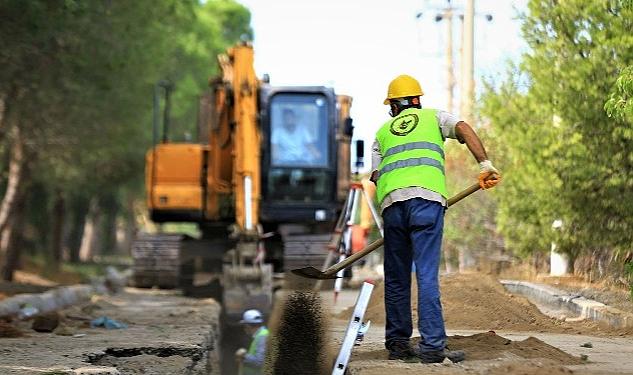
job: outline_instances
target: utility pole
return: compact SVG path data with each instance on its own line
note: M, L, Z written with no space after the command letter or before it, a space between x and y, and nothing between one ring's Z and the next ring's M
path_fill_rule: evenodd
M452 112L453 110L453 95L455 83L454 67L453 52L453 9L451 6L449 0L449 5L444 12L443 17L446 21L447 29L447 37L446 50L447 62L446 60L447 68L447 111Z
M474 99L474 18L475 14L474 9L474 4L475 0L466 0L466 5L463 24L462 51L462 55L461 59L462 63L462 76L460 110L460 117L472 124L474 123L473 113Z
M447 0L447 6L443 8L435 8L437 12L435 19L436 22L446 21L446 32L447 36L446 43L447 97L447 111L452 112L454 107L454 90L456 83L454 71L453 36L453 16L458 15L461 20L460 66L460 117L471 124L474 122L474 36L475 0L466 0L466 5L463 15L460 10L452 6L451 0ZM486 13L485 18L489 23L492 19L492 15ZM424 13L420 12L416 15L417 20L421 18Z
M453 17L455 14L455 8L453 8L450 0L447 0L447 6L439 11L442 11L435 16L435 22L446 21L446 59L447 81L447 111L451 112L453 111L454 95L454 89L456 81L454 71L453 37ZM422 14L418 14L418 18Z

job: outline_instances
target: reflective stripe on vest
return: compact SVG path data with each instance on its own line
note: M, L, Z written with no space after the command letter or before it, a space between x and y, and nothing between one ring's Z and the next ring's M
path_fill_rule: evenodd
M447 196L444 171L444 142L436 116L436 110L411 108L404 111L395 118L385 123L378 132L376 137L379 143L382 160L378 169L377 182L377 197L380 204L391 191L408 187L421 187L438 193L445 197Z
M432 150L438 152L444 159L444 151L441 147L436 144L424 141L419 142L415 142L404 144L397 146L395 146L387 150L383 158L385 158L397 153L417 149L427 149Z
M418 158L413 158L395 161L391 163L387 164L378 171L377 178L379 179L382 174L389 172L396 169L409 167L416 166L423 166L421 165L431 166L439 169L444 174L444 168L443 164L439 161L431 158L423 157Z

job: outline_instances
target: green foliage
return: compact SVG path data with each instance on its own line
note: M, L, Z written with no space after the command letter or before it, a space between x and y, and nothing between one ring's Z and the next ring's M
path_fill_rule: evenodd
M633 66L628 66L622 73L618 79L617 79L611 94L605 105L605 109L610 117L613 117L621 121L628 121L629 123L633 123ZM633 131L630 128L629 131Z
M496 189L483 192L479 192L461 201L447 210L445 218L443 246L444 250L445 262L449 262L455 266L459 264L458 253L466 254L466 258L488 256L497 251L496 215L497 207L494 195ZM465 145L459 144L455 141L451 141L446 144L447 159L446 163L447 175L447 186L450 197L476 182L478 173L477 163ZM494 149L487 138L485 130L479 129L478 134L489 149ZM462 266L468 266L468 259L464 259Z
M24 1L0 0L0 89L0 96L5 102L4 123L19 126L27 141L29 185L43 191L38 195L33 189L27 192L33 211L28 223L35 227L48 220L42 219L52 206L50 199L62 195L70 208L76 200L101 202L102 210L114 215L130 201L129 196L142 197L144 153L152 145L151 114L153 85L164 77L175 83L177 92L173 105L175 139L196 128L197 95L207 86L208 78L216 73L215 56L239 40L242 35L250 39L250 15L247 9L232 0L210 0L203 3L195 0L128 1L76 0L40 0Z
M250 14L247 9L233 1L217 0L207 2L195 8L194 18L196 22L191 23L188 27L187 32L175 41L174 51L170 59L170 64L164 76L176 84L176 88L173 99L173 109L171 139L176 140L195 139L198 104L198 96L208 85L208 78L216 73L216 56L221 53L230 45L240 40L252 40L252 31L249 26Z
M551 229L552 220L563 219L563 229L555 236L560 249L573 257L588 250L603 249L619 250L629 248L633 240L633 135L631 118L627 113L630 71L626 70L622 78L616 82L619 73L633 61L633 9L618 1L557 0L531 0L528 6L529 12L524 16L523 35L530 47L520 66L513 69L502 84L489 83L483 96L482 115L491 122L494 135L503 150L499 163L505 177L499 196L499 224L509 246L514 250L523 254L549 250L549 244L555 234Z

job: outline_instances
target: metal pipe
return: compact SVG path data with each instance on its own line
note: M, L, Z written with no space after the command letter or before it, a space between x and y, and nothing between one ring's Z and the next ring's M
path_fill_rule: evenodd
M245 229L250 230L253 228L251 198L252 200L252 181L250 176L244 176L244 194L245 216Z
M455 83L454 71L453 54L453 8L449 6L446 10L444 14L444 18L446 22L447 32L446 54L447 62L447 111L452 113L453 109L453 95Z
M462 94L462 103L464 112L460 114L461 118L474 125L473 113L474 97L474 11L474 4L475 0L467 0L464 18L464 32L463 41L464 45L462 50L463 54L462 59L464 63L463 74L463 86L464 90Z
M160 102L159 91L160 87L157 83L154 87L153 98L153 117L152 121L153 131L153 141L152 146L154 146L158 143L159 135L159 125L160 117L159 119L160 113Z
M171 86L167 85L164 86L165 92L165 104L163 124L163 132L162 143L167 143L169 138L168 136L170 123L169 122L170 117L171 101L170 94L171 96Z

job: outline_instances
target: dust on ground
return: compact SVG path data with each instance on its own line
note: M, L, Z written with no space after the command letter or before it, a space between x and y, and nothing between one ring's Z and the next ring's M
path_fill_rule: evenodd
M350 371L350 375L383 375L387 372L391 375L395 375L415 373L420 373L438 375L472 374L491 375L507 375L511 374L520 375L552 375L581 374L590 374L586 372L579 372L571 370L563 366L545 361L526 360L522 362L505 363L480 370L464 367L456 367L442 364L425 366L423 370L418 369L415 365L402 364L401 366L395 368L391 366L387 367L379 364L371 368L363 369L354 369Z
M502 365L493 367L486 372L487 375L506 375L510 374L529 375L561 375L579 373L560 365L558 365L549 361L530 361L526 363L506 363Z
M511 294L495 279L491 276L475 273L461 273L457 274L443 275L440 279L440 287L444 318L447 329L468 329L488 331L522 331L601 335L620 335L631 334L631 330L607 328L591 321L575 322L565 322L543 315L536 306L531 303L524 297ZM364 318L375 324L385 324L384 288L381 282L374 290ZM414 323L417 320L417 286L413 276L412 287L412 307ZM335 316L344 319L348 319L352 308L348 308Z

